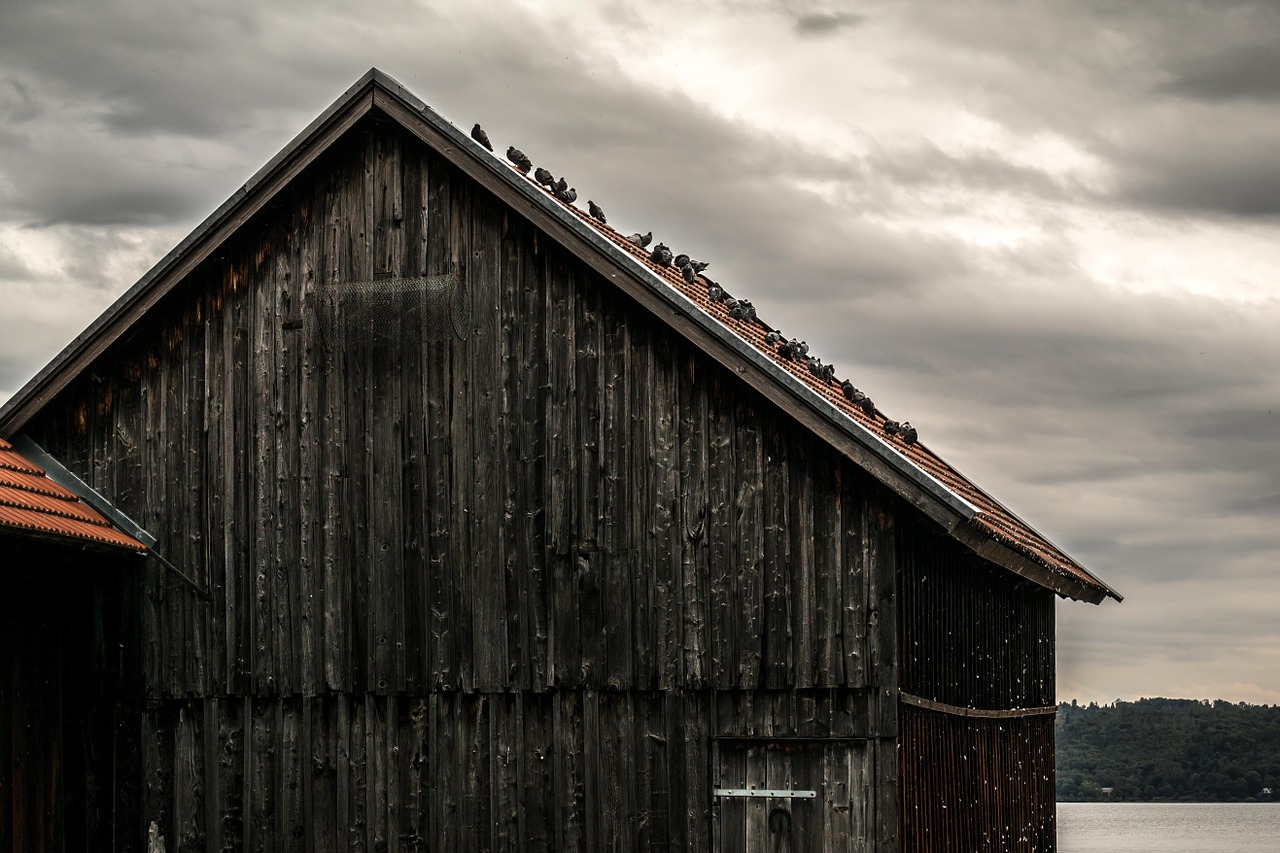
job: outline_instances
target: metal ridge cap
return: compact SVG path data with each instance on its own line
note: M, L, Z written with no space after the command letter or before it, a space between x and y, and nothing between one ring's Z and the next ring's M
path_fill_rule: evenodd
M973 518L979 511L878 436L767 357L763 352L708 314L695 302L629 253L619 247L579 217L572 215L558 202L499 158L497 154L482 147L461 130L420 100L409 95L400 84L378 72L374 80L385 87L384 78L397 89L389 92L417 112L437 130L463 148L471 146L471 153L495 175L544 212L552 216L642 283L738 354L748 359L802 402L840 428L883 461L966 520Z

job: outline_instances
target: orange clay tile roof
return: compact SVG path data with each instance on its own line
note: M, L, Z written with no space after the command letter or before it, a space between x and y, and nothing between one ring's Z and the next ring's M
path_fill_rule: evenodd
M79 499L74 493L47 478L43 470L15 451L8 442L0 437L0 533L11 532L15 529L34 536L59 539L73 543L107 545L141 552L147 549L142 543L114 528L108 520Z
M1037 564L1065 577L1111 595L1116 594L1075 561L918 441L910 445L884 432L884 424L889 419L877 410L874 416L869 415L842 394L839 378L829 384L812 374L803 359L792 360L781 358L765 340L765 336L772 328L758 319L747 321L730 318L727 306L709 299L705 282L687 283L675 267L662 268L650 260L650 249L643 249L629 242L624 235L572 205L557 199L559 204L656 274L705 312L735 333L853 420L874 431L914 465L975 508L977 512L972 521L988 536Z

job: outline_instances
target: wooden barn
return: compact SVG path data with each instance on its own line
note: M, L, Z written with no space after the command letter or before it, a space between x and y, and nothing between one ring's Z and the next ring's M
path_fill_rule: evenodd
M469 138L384 74L371 70L0 409L0 434L31 439L154 537L154 559L107 562L30 600L50 614L91 595L97 635L57 687L101 722L62 742L50 797L70 819L51 829L50 849L474 851L1049 851L1054 849L1054 597L1097 603L1118 595L836 378L821 376L767 335L769 327L557 197ZM37 568L6 556L6 583Z

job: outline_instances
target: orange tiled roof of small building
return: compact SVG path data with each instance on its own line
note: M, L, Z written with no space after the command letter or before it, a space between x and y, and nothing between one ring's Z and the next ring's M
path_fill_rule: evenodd
M113 527L107 519L79 499L74 493L46 477L45 471L15 451L10 443L0 437L0 533L16 530L44 538L48 537L75 542L111 546L140 552L147 550L145 545Z
M650 260L650 250L637 247L611 226L599 222L575 206L556 199L559 204L656 274L700 308L772 360L851 419L874 431L910 462L978 510L972 521L990 537L1037 564L1091 588L1116 595L1082 566L1043 537L917 440L912 445L890 436L883 430L887 419L879 410L870 416L843 395L838 380L828 383L811 374L804 360L783 359L764 339L770 327L759 319L739 320L730 317L728 308L722 303L710 301L704 282L689 284L675 267L663 268Z

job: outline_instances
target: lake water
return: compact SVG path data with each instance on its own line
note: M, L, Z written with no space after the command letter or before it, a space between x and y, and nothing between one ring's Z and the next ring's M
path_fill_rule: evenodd
M1277 853L1280 849L1280 803L1240 804L1058 803L1058 853Z

